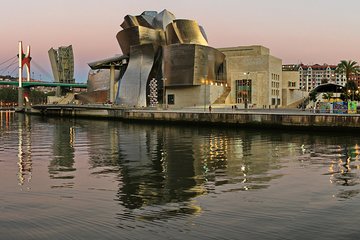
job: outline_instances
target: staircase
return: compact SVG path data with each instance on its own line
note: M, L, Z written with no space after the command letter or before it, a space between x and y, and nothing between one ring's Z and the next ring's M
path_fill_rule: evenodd
M309 103L310 101L308 96L307 98L301 99L298 100L286 106L288 108L301 108L302 105L307 106Z
M221 96L217 99L215 100L213 104L225 104L226 99L231 91L231 87L224 87L225 89Z
M58 104L68 104L74 101L74 93L67 93L63 98L62 96L61 100L59 100Z

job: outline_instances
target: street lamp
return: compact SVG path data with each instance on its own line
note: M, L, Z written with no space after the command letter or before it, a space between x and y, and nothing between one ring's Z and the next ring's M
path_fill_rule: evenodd
M205 75L205 79L202 81L204 84L204 112L206 112L206 95L207 81L207 75Z
M351 101L351 90L349 88L348 93L348 98L349 96Z

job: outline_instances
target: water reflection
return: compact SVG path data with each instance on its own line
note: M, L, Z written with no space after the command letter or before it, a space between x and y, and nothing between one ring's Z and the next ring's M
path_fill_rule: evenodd
M49 170L50 178L55 180L58 179L63 181L55 182L53 183L52 188L59 188L66 187L71 188L74 184L73 180L76 169L74 167L74 147L75 137L76 137L74 124L71 120L63 119L62 121L54 125L53 133L54 139L52 146L53 152L53 158L50 162L49 166Z
M307 145L303 144L301 147L301 155L299 159L304 166L310 165L308 164L327 166L327 172L323 174L330 176L329 180L334 185L343 187L338 189L338 193L333 195L341 200L352 198L360 192L359 182L360 184L360 173L359 150L358 140L348 136L339 136L327 136L326 138L314 137L309 137L308 143ZM340 145L334 145L334 143L338 143Z
M31 145L31 126L30 117L26 115L19 115L18 128L18 183L21 187L25 184L29 184L26 187L27 190L30 190L30 183L32 176L32 168Z
M16 112L10 111L4 111L0 110L0 128L1 130L6 129L8 130L9 128L10 122L11 122L13 117L15 113Z
M90 147L88 151L91 166L95 175L117 174L119 185L117 196L119 203L128 210L118 214L120 219L130 215L145 219L162 219L181 214L199 214L203 209L194 201L195 197L205 194L216 194L222 192L267 188L270 180L283 176L280 174L268 173L279 160L277 153L273 155L273 149L252 143L262 137L250 132L239 132L235 135L228 131L221 131L205 129L134 125L109 122L98 122L95 126L91 125L82 127L89 128L86 132L91 145L98 145L101 141L101 147L95 148ZM105 131L105 137L99 139L99 131ZM263 141L269 141L266 137Z
M349 147L346 145L343 147L339 148L339 157L337 161L332 161L332 162L329 168L329 173L332 177L330 179L332 183L343 186L348 188L354 186L359 185L360 181L360 164L358 158L358 144L353 147ZM345 189L347 190L342 190L336 196L340 198L345 199L353 197L359 193L359 189Z
M123 208L118 214L119 219L126 219L129 215L148 220L161 219L187 214L200 214L203 210L196 200L198 196L222 194L232 192L239 192L269 188L271 181L282 177L284 173L280 169L293 161L306 170L319 167L319 175L324 174L334 186L334 196L340 200L352 198L360 192L359 184L360 172L358 139L345 136L314 135L299 133L269 132L164 126L129 124L115 122L62 119L42 119L37 118L35 122L46 127L47 141L51 141L48 148L52 153L47 166L52 188L74 188L76 181L75 176L83 173L77 172L76 155L82 153L91 174L84 178L99 177L113 177L117 183L116 200ZM2 135L17 127L18 184L28 189L33 175L33 160L32 141L36 140L40 145L45 144L33 128L32 117L25 115L16 115L18 125L12 125L14 113L1 112L1 125L0 134Z

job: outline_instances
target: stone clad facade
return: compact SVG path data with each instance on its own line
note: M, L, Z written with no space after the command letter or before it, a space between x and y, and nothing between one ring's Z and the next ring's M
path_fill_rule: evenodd
M249 105L249 107L264 108L270 108L282 106L282 60L271 55L268 48L261 46L242 46L240 47L220 48L218 50L225 54L225 70L227 77L227 84L231 87L231 91L227 99L227 103L232 104Z

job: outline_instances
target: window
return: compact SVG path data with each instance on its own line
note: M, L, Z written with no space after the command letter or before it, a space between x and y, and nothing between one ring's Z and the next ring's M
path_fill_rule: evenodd
M240 80L236 80L236 103L246 103L244 102L251 103L252 101L252 97L251 99L252 91L252 80L250 79L244 79Z
M272 98L272 105L275 105L276 99L274 98Z
M167 103L170 105L174 105L175 103L175 98L174 94L168 94L167 97L167 101L168 99Z

